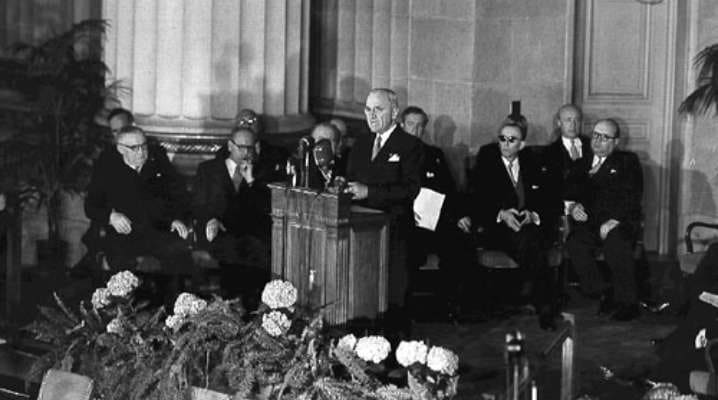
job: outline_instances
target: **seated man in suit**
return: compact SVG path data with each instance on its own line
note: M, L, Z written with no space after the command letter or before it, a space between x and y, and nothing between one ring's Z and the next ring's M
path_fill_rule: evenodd
M457 219L455 214L457 198L456 186L443 153L439 148L428 144L425 140L425 129L428 122L428 116L421 107L409 106L403 110L400 119L402 128L408 133L422 140L424 159L422 170L421 186L445 195L444 202L441 207L439 220L434 231L420 227L413 227L411 243L412 250L409 262L410 272L416 273L416 269L425 263L429 254L433 252L439 256L443 282L439 284L440 292L448 302L449 314L450 318L457 316L460 297L459 289L461 280L465 277L465 265L471 256L469 243L456 225ZM409 282L416 282L413 278Z
M498 130L498 142L482 146L478 153L471 183L472 196L469 214L459 220L459 227L467 233L473 225L483 227L487 248L505 252L517 262L522 272L522 295L531 295L533 303L539 312L540 326L545 329L555 329L555 302L550 271L546 267L546 252L551 244L551 231L560 212L560 201L552 193L547 174L531 151L524 148L528 125L523 121L507 119Z
M642 171L638 158L634 153L617 150L620 133L619 125L612 118L597 121L594 127L592 139L593 161L583 172L587 175L579 201L570 204L568 208L572 223L572 231L567 243L569 254L580 279L582 290L589 295L601 296L599 313L613 312L615 299L618 307L612 315L613 319L623 321L631 320L639 316L633 251L633 247L640 229L642 214L641 204L643 185ZM613 300L611 296L611 285L605 282L597 266L594 256L597 248L601 247L612 276Z
M265 175L261 178L266 182L273 182L284 181L287 179L286 168L286 164L289 157L288 153L284 148L272 145L264 139L264 132L261 118L253 109L241 109L236 116L236 128L246 128L254 132L256 138L255 142L256 144L254 165L257 171L260 171ZM218 154L220 158L225 159L227 155L227 149L223 148Z
M147 138L140 127L124 127L117 133L115 154L107 155L104 162L95 165L85 202L85 211L92 223L104 232L103 247L108 265L114 270L133 269L139 262L138 257L152 256L160 260L161 273L170 275L190 274L192 269L188 245L183 239L187 238L189 228L182 222L188 215L186 187L173 169L168 169L166 165L148 156ZM169 297L173 293L164 293Z
M228 155L223 159L217 158L203 162L199 165L194 186L194 210L196 222L195 228L199 234L201 245L208 248L211 255L218 260L222 270L221 285L226 295L235 295L243 289L257 289L243 286L248 280L246 275L250 274L256 285L263 284L269 275L271 223L269 212L270 204L270 192L263 177L267 175L256 162L256 134L248 128L235 127L227 142ZM243 272L246 277L239 277Z
M328 122L338 129L340 138L339 140L335 155L336 160L335 165L335 169L337 176L344 176L346 173L346 166L349 154L350 151L354 143L354 137L349 132L345 121L339 118L333 118Z
M348 185L346 192L352 194L355 201L364 206L381 210L387 213L391 218L389 276L389 305L395 309L403 308L406 294L408 274L406 241L414 225L412 206L415 198L420 189L423 158L423 149L421 141L405 132L398 124L399 107L396 93L388 89L372 89L366 100L364 111L371 134L359 136L349 156L347 170Z

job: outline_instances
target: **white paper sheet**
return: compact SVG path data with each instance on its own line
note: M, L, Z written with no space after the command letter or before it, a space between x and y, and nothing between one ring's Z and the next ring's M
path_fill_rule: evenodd
M718 295L708 292L703 291L699 296L699 299L704 302L718 308Z
M414 201L413 208L415 214L416 226L433 231L435 231L444 201L446 196L443 194L427 188L422 187Z

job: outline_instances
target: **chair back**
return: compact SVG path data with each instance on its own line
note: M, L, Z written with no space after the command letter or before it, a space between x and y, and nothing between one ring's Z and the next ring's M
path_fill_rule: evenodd
M90 400L94 384L93 380L85 376L55 369L50 369L45 374L41 384L37 400Z

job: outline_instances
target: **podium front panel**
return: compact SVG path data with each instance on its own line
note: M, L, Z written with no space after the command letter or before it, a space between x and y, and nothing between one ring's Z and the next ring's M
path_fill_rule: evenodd
M269 185L272 192L272 271L275 276L279 276L292 282L297 288L301 302L326 304L325 313L328 323L341 324L357 318L375 318L387 309L388 249L388 217L379 211L351 206L350 196L324 193L302 188L293 188L282 185ZM310 276L313 276L316 292L311 300Z

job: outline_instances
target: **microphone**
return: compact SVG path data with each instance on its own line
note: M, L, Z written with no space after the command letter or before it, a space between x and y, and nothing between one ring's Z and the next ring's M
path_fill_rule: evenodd
M327 139L322 139L317 141L313 149L313 153L315 164L319 167L325 169L330 166L334 156L331 142Z
M313 140L315 139L310 136L305 136L301 138L300 138L299 142L300 148L309 148L313 146L315 141Z

